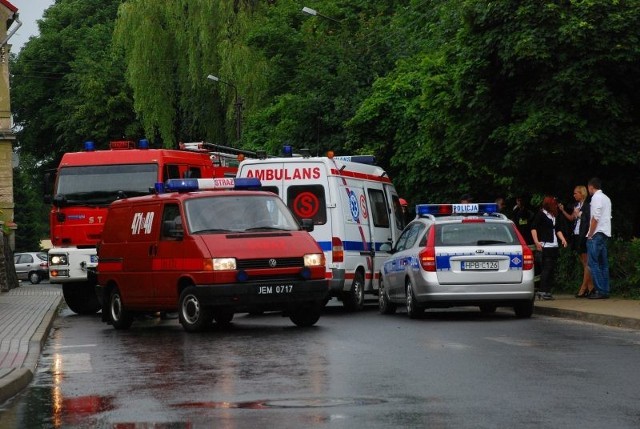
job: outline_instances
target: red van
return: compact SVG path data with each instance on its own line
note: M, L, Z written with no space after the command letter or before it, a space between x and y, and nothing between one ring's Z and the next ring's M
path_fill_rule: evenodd
M180 322L186 331L200 331L213 322L227 325L238 312L281 310L297 326L311 326L317 322L328 293L328 284L325 278L325 256L307 230L314 228L310 220L300 226L282 200L273 193L256 190L228 190L259 186L259 179L215 179L176 179L167 181L158 194L119 200L111 203L98 251L98 293L103 299L102 319L117 329L129 329L137 313L178 312ZM224 190L200 190L204 188Z

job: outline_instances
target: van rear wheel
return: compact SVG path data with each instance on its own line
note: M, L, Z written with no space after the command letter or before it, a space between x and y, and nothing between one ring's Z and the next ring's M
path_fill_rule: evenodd
M205 329L210 323L213 318L212 309L202 305L201 301L195 293L195 287L191 286L183 290L179 299L179 320L184 329L188 332L196 332Z
M310 304L301 306L292 311L289 316L291 321L297 326L302 327L309 327L314 325L319 319L321 315L321 307L319 303L312 303Z
M359 311L363 309L364 305L364 278L361 272L357 271L355 274L351 287L350 291L344 293L342 298L344 307L349 311Z
M228 308L216 308L213 313L213 319L218 325L223 326L229 326L234 316L233 310Z
M118 288L114 288L111 292L109 300L109 320L115 329L120 330L129 329L133 322L133 315L125 309L120 292L119 292Z

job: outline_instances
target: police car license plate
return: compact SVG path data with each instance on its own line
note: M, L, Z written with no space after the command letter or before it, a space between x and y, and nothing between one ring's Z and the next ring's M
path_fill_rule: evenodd
M288 294L293 291L293 284L283 284L285 285L280 285L258 286L257 291L258 295L273 295Z
M498 265L498 261L464 261L462 264L462 270L479 271L477 270L484 271L494 271L498 270L499 266Z

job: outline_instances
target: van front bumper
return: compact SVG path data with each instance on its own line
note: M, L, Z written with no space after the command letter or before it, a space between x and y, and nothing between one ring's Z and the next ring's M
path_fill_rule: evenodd
M322 279L318 280L298 281L277 281L271 282L201 285L196 285L196 294L203 305L233 307L238 311L246 308L252 310L258 308L266 310L273 309L283 309L292 304L311 302L320 302L327 298L329 289L327 280Z

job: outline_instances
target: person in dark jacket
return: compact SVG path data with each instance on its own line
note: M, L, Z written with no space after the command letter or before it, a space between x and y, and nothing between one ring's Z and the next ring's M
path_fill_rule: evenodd
M579 298L587 297L593 292L594 286L588 266L588 261L586 243L587 239L586 236L589 229L590 215L590 200L587 190L585 186L580 185L575 187L573 194L576 202L572 210L566 211L562 205L558 205L560 210L566 219L572 223L573 227L573 237L571 241L571 247L578 255L583 267L583 279L578 291L575 296Z
M541 269L539 294L540 298L548 300L553 298L551 291L556 263L559 255L559 246L567 247L567 242L562 231L564 219L560 216L557 202L555 198L551 196L545 196L542 203L542 207L534 216L531 227L531 233L537 251L542 252L542 265Z

